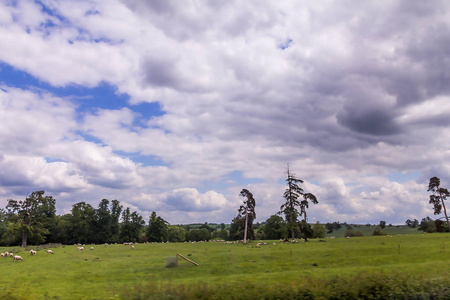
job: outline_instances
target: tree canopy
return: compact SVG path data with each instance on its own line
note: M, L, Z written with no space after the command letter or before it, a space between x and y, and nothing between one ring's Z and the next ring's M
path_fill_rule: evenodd
M429 197L429 203L433 205L434 210L434 214L436 215L440 214L443 209L443 211L446 219L448 227L450 231L450 224L445 204L445 200L450 196L450 192L447 189L440 186L440 179L437 177L432 177L429 182L428 191L432 193Z
M309 224L307 224L307 216L306 209L309 208L309 202L316 204L318 203L316 196L311 193L305 193L300 185L305 181L296 178L294 174L290 170L288 164L286 183L287 187L285 191L283 197L287 200L280 208L279 214L284 214L286 219L287 227L291 234L291 238L294 239L296 234L297 230L303 231L304 234L309 233L311 228L307 228ZM300 224L298 218L303 216L303 224Z

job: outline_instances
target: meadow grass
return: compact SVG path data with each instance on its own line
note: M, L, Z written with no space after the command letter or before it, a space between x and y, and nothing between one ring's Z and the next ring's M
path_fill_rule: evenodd
M338 289L343 293L353 293L363 300L365 292L376 285L380 290L384 286L398 286L403 294L405 289L420 296L426 289L449 286L450 246L450 234L415 234L417 235L382 236L354 238L316 239L295 244L276 241L262 241L268 243L257 248L255 240L246 245L217 242L191 243L139 244L132 251L131 246L119 245L95 245L93 250L77 251L77 247L72 245L53 248L54 255L45 253L45 249L39 250L36 256L30 256L29 252L17 247L0 248L1 252L12 250L23 257L25 261L13 262L11 258L0 258L0 298L23 299L158 299L162 298L175 299L201 298L206 299L245 299L242 290L251 291L263 299L303 298L326 299ZM178 252L200 265L196 266L180 258L176 268L166 268L166 258L175 256ZM282 298L278 293L279 289L283 291ZM325 297L324 291L329 291Z

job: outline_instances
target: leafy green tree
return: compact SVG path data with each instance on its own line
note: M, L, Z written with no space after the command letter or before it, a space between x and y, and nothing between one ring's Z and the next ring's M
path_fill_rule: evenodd
M112 231L111 233L112 217L111 212L109 208L109 199L102 199L100 202L98 207L95 212L95 219L96 243L104 243L112 241Z
M191 241L208 241L211 239L211 235L209 231L205 228L201 228L203 229L193 229L189 231L186 235L186 240Z
M221 229L214 231L212 234L212 238L215 239L227 240L229 239L229 235L227 230L223 229Z
M386 226L386 221L380 221L379 225L378 226L382 229L384 229Z
M168 241L171 242L184 242L186 239L186 231L184 228L179 226L169 225L168 228Z
M429 203L433 205L435 215L439 215L443 208L444 215L447 221L447 224L450 231L450 223L445 204L445 200L450 196L450 193L446 188L440 187L440 179L437 177L432 177L429 182L428 191L433 193L429 196Z
M283 196L286 200L286 203L281 206L280 209L279 214L284 214L286 221L288 229L291 234L291 238L295 239L295 229L300 227L299 226L298 218L303 215L304 224L307 224L307 218L306 209L309 208L309 202L316 204L318 203L316 196L310 193L304 193L304 190L300 186L304 181L296 178L295 175L290 172L288 164L287 175L287 180L286 178L287 187ZM308 229L306 225L302 228Z
M167 222L162 218L161 217L156 215L156 212L152 212L149 222L149 227L148 225L147 233L148 241L151 242L162 242L167 241L168 235L168 222Z
M71 221L72 215L70 214L66 214L64 215L57 215L56 218L56 224L55 229L52 233L52 238L50 239L54 242L56 242L61 243L65 245L72 244L76 243L76 242L71 235Z
M381 226L376 226L372 233L373 236L378 236L387 235L387 234L383 229Z
M270 240L279 239L283 239L287 237L287 230L286 223L283 218L277 215L271 215L266 221L266 223L264 227L265 238Z
M120 242L135 242L140 241L141 234L143 229L145 225L145 221L136 211L130 212L130 208L128 206L122 213L122 221L120 229Z
M298 226L300 231L300 233L299 237L305 239L305 241L306 241L314 236L314 231L310 224L305 221L306 220L300 220L302 221L298 222Z
M23 201L20 201L9 199L6 208L6 214L10 222L16 223L16 226L8 226L8 231L4 234L17 235L21 235L22 239L21 238L22 247L26 247L29 237L33 243L39 244L46 241L47 238L50 234L50 229L54 229L56 222L56 216L55 199L51 196L44 196L45 191L40 190L34 192Z
M255 208L256 203L252 193L246 189L242 189L239 195L246 198L243 203L240 207L238 211L238 217L244 219L244 236L243 240L245 244L247 241L247 235L250 239L254 239L253 221L256 217Z
M206 229L210 232L210 233L214 231L215 230L211 227L207 225L209 224L206 222L200 226L199 229L205 228Z
M75 243L82 243L86 244L95 242L95 229L94 224L95 214L95 210L90 204L83 202L78 202L72 206L70 222L70 232L72 239Z
M120 226L120 219L123 208L123 207L118 200L112 200L111 203L111 223L110 227L111 237L111 242L119 242Z
M267 226L262 224L258 226L258 229L256 229L255 239L260 240L266 240L266 233L264 232L266 227Z
M430 233L436 232L436 228L435 223L428 215L427 217L422 219L419 226L418 230L425 232Z
M6 219L6 212L2 209L0 209L0 244L1 242L1 238L6 231L7 224Z
M231 221L229 233L229 239L232 240L242 240L244 239L245 219L241 218L242 217L237 216Z
M313 225L312 229L314 233L313 232L313 237L316 238L324 238L326 235L326 230L325 226L321 224L318 222L317 222Z
M21 225L18 222L14 221L10 221L5 223L5 231L1 239L1 243L5 245L17 245L21 243L22 235L21 229Z
M449 232L449 229L446 222L442 220L438 219L437 218L434 222L435 224L436 232Z

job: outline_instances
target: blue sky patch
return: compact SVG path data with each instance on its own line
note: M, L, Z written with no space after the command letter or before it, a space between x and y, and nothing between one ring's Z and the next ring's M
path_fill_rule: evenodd
M400 183L404 183L408 181L415 180L420 177L420 172L418 171L414 171L416 172L408 173L392 172L387 175L387 178L391 181L397 182Z
M158 102L149 103L145 102L135 105L130 106L128 102L129 98L128 94L119 94L116 87L106 82L101 82L98 86L91 88L73 84L63 87L55 87L42 81L26 72L17 69L5 63L0 63L0 83L9 86L13 86L22 89L27 90L33 87L47 91L56 96L68 98L77 105L77 110L80 117L86 113L95 113L100 109L117 110L126 107L140 115L142 120L148 120L155 116L162 116L164 112Z
M128 158L137 164L140 163L144 166L170 166L170 164L164 162L158 157L154 155L142 155L141 153L137 152L133 152L129 153L124 151L114 151L112 152L122 157L124 157Z

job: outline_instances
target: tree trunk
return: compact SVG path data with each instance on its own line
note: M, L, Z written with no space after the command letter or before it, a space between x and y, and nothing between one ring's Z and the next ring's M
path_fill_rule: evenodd
M244 243L247 243L247 237L248 221L248 212L246 207L246 215L245 224L244 239Z
M450 231L450 224L446 209L446 207L444 201L444 200L440 191L439 192L439 193L441 200L444 211L444 214L447 221L447 224Z
M22 246L23 248L27 247L27 244L28 232L24 231L22 235Z

